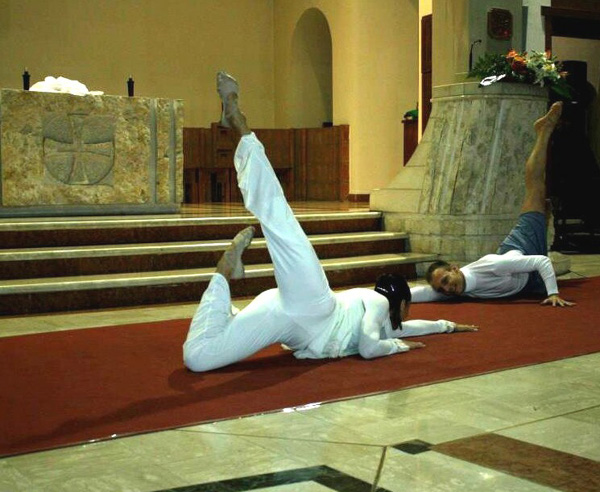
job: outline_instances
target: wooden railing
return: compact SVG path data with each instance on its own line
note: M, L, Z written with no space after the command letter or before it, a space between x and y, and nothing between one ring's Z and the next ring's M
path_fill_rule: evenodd
M268 157L282 185L288 200L347 200L349 191L349 125L341 125L323 128L291 129L255 129L254 132L264 145ZM184 128L183 136L184 152L184 179L185 203L222 202L237 202L241 201L233 164L233 157L238 139L233 131L213 123L210 128Z

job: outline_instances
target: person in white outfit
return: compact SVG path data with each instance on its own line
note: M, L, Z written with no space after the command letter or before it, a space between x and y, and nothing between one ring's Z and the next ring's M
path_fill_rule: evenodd
M278 180L265 154L264 147L250 130L238 106L239 87L236 80L224 72L217 74L217 89L223 103L222 124L236 129L242 135L233 159L245 206L259 220L273 264L277 288L268 290L257 296L247 307L236 313L232 309L229 280L244 277L244 267L240 257L252 240L255 228L248 227L238 233L223 255L194 315L183 349L184 364L192 371L207 371L235 363L274 343L286 344L297 358L316 358L339 357L357 354L369 359L423 347L423 343L400 340L400 336L415 336L456 331L476 331L478 327L458 324L446 320L430 321L401 321L407 317L410 299L410 289L403 277L384 275L377 281L376 290L357 288L335 293L331 290L322 267L314 250L288 204Z
M463 267L443 261L434 262L428 269L426 276L429 285L415 287L411 289L413 302L425 302L442 300L454 297L479 298L497 298L511 296L518 294L545 294L541 305L564 306L572 306L576 304L565 300L560 297L553 266L547 255L546 196L546 179L545 174L547 149L551 134L559 120L562 109L562 102L553 104L547 114L534 123L537 138L525 167L525 181L526 189L525 198L517 224L501 244L496 253L487 255Z

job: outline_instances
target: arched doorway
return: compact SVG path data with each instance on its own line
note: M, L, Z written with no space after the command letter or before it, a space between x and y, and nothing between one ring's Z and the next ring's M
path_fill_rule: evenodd
M297 22L293 35L292 42L290 111L289 115L291 127L302 128L321 127L325 123L332 123L333 119L332 86L332 43L331 34L327 20L321 11L314 7L305 11Z
M333 126L332 61L332 38L327 20L322 12L316 8L310 8L301 15L295 27L291 41L288 117L289 126L300 129L296 134L304 149L298 159L299 165L296 184L297 195L306 200L332 200L345 199L347 194L347 183L342 183L344 176L347 182L347 159L343 167L338 155L341 141L347 142L347 134L341 135L342 128L322 128Z

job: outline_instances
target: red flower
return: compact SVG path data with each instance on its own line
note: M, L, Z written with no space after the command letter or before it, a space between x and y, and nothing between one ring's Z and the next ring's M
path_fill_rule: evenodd
M526 53L520 54L513 50L512 50L507 54L506 58L510 65L513 72L517 74L527 74L527 66Z

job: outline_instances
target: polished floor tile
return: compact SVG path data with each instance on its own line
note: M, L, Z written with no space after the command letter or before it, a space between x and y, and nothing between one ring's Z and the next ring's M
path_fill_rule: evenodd
M416 492L453 492L457 491L482 492L548 492L553 489L483 466L464 460L451 457L432 451L412 456L393 449L389 454L380 480L379 485L395 492L407 491Z
M570 419L568 413L566 415L498 431L499 435L517 439L562 452L600 462L600 450L598 444L600 440L600 420L592 420L588 422ZM600 402L595 409L597 416L597 411L600 407ZM586 413L591 411L585 410L577 413ZM600 469L598 471L600 477Z
M492 470L496 470L543 485L567 491L587 491L592 492L600 490L600 462L534 444L527 441L506 437L502 435L490 433L441 444L433 448L435 452L442 453L472 463L478 464Z

